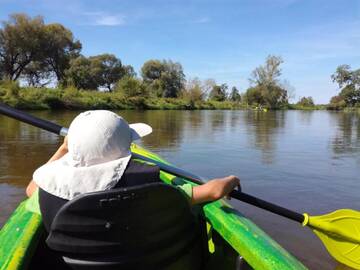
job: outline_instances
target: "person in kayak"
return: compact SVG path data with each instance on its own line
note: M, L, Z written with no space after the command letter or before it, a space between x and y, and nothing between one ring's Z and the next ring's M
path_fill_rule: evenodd
M143 123L129 124L120 116L110 111L103 110L89 111L79 114L72 122L69 128L68 134L63 143L47 163L36 170L33 175L33 179L25 190L29 197L39 187L39 202L45 228L49 231L51 223L61 206L78 195L85 193L139 185L147 183L160 182L160 169L156 166L132 158L130 148L132 142L151 133L153 128ZM197 204L220 199L227 195L235 188L240 186L240 180L235 176L231 175L221 178L213 179L202 185L192 187L189 183L177 186L187 197L191 204Z

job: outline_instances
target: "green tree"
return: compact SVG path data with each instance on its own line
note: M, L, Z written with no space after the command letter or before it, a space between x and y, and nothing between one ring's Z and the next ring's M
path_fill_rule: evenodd
M228 88L227 84L222 84L221 86L217 85L213 86L213 87L209 95L209 99L211 100L220 101L225 101L227 96L226 92Z
M124 76L123 78L119 80L116 84L115 91L122 93L123 95L127 97L146 96L146 93L145 88L141 80L135 77L128 76Z
M245 99L248 104L253 105L261 105L265 104L266 101L264 96L263 94L262 87L258 86L254 87L250 87L249 90L248 88L245 94Z
M160 79L161 75L165 70L165 66L164 66L163 62L162 62L158 60L148 60L148 61L144 63L141 69L141 75L145 83L151 83L155 80Z
M44 38L44 25L43 18L39 16L32 18L24 14L14 14L10 16L8 21L3 22L2 27L0 30L0 65L2 68L3 77L10 80L17 80L28 65L33 61L37 61L42 55L42 46L41 42Z
M80 41L74 39L72 32L66 28L62 25L57 23L49 24L44 27L45 36L42 41L43 61L48 65L48 69L54 73L56 78L59 83L63 82L65 78L65 70L69 68L70 60L75 58L79 56L82 46Z
M252 87L247 90L245 94L246 99L249 104L259 105L264 106L271 108L277 108L283 105L288 103L288 96L287 91L282 85L279 80L279 78L281 75L281 71L280 66L283 62L281 57L269 55L267 58L264 65L258 67L252 72L250 80Z
M98 77L98 71L93 69L91 61L87 58L83 56L76 57L78 58L70 60L70 67L65 72L67 80L67 84L72 85L79 89L96 90L99 86L98 80L97 75Z
M136 73L134 69L131 65L125 65L123 66L124 72L124 76L132 77L136 77L137 74Z
M297 103L297 105L300 105L306 107L311 107L315 106L313 99L310 95L309 97L304 97L300 98L300 99Z
M112 91L114 84L125 75L125 71L120 60L115 55L109 54L103 54L95 56L89 57L89 61L91 62L91 68L96 80L99 87L105 87L108 91Z
M204 98L204 93L202 84L199 78L195 78L191 79L187 82L185 87L182 92L182 97L185 99L190 101L191 102L202 101Z
M241 96L237 88L235 86L231 88L233 89L232 90L230 94L229 99L234 102L241 102Z
M163 61L163 63L165 67L165 72L162 73L160 79L163 81L164 85L164 89L163 96L166 97L174 97L172 98L178 97L181 91L184 87L185 81L185 75L183 71L183 69L180 63L169 60L170 61Z
M330 103L327 107L328 109L333 110L340 110L345 108L346 107L346 103L343 97L339 95L335 96L334 96L330 99Z
M337 68L335 73L331 76L332 80L338 84L341 90L339 95L344 101L347 106L354 106L360 103L360 69L355 70L351 70L351 67L348 65L341 65L337 67Z
M185 76L181 64L176 62L163 60L164 61L154 60L150 60L145 62L141 69L141 75L149 90L153 95L160 97L177 97L181 92L184 87L185 80Z
M279 82L279 78L281 75L281 71L280 66L283 62L282 58L279 56L269 55L266 60L265 65L262 65L256 68L255 69L252 73L251 78L249 79L252 84L259 85L277 85Z

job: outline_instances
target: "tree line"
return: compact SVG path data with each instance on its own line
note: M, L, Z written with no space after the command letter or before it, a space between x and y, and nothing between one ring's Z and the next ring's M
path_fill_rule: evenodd
M182 65L171 60L164 60L152 59L145 62L137 74L132 66L125 64L115 55L106 53L93 56L85 56L81 54L82 44L69 29L58 23L52 23L46 24L41 16L31 17L25 14L12 14L7 21L3 21L0 31L0 80L7 81L18 81L31 87L44 88L50 85L56 85L60 90L70 86L80 90L90 91L115 92L127 97L174 98L181 98L193 103L209 100L218 101L229 101L262 108L288 108L290 99L294 93L290 84L285 80L281 80L283 59L279 56L269 55L265 60L264 64L255 68L249 77L250 87L242 94L235 86L230 89L227 84L218 84L214 79L201 80L197 78L186 78ZM339 94L331 99L330 106L337 108L343 106L354 106L360 102L359 88L360 82L360 70L352 70L348 65L341 65L331 77L342 88ZM301 97L296 105L303 107L315 107L312 97Z
M252 86L242 95L236 87L229 88L227 84L218 84L212 79L201 81L197 78L186 79L183 68L180 63L169 60L161 60L153 59L145 62L142 67L138 76L131 65L126 65L115 55L107 53L88 57L81 54L82 43L76 39L71 31L59 23L52 23L46 24L41 16L31 17L25 14L12 14L7 21L3 22L0 31L0 80L18 81L31 87L43 87L56 84L58 88L64 88L70 86L83 90L97 90L121 93L126 96L131 97L138 96L162 98L184 98L192 102L207 100L242 102L270 107L278 107L288 103L287 90L279 83L278 78L281 74L280 66L282 59L276 56L268 56L265 65L255 69L252 75Z

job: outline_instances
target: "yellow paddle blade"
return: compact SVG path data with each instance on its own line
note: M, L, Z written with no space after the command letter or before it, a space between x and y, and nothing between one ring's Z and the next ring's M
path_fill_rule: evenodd
M355 269L360 269L360 212L349 209L341 209L325 215L311 217L306 214L304 214L305 219L303 225L311 227L315 233L322 241L330 254L339 262Z

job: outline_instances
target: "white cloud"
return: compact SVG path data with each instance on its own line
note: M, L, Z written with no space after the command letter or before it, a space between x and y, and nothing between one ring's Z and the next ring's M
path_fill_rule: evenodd
M203 17L196 19L191 22L195 23L202 24L210 22L210 18L206 17Z
M88 16L86 25L87 24L101 26L118 26L123 25L127 22L125 22L125 17L122 15L118 14L114 15L102 12L86 12L82 14L86 16Z
M118 15L103 15L103 16L96 19L95 21L95 25L111 26L124 25L125 23L125 21L123 17Z

